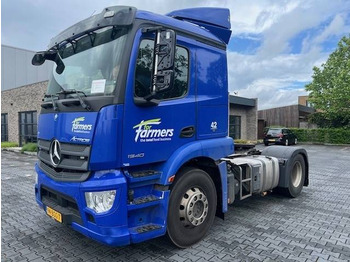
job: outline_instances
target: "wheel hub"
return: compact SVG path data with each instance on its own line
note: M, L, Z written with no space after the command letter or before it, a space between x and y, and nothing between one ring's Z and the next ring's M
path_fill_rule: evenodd
M208 214L208 202L207 198L203 192L198 188L191 188L185 193L181 201L179 211L180 219L185 227L190 226L198 226L204 222Z

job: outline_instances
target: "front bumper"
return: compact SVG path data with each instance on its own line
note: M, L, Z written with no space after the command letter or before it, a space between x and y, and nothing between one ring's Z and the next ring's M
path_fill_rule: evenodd
M48 206L62 214L62 223L67 224L84 235L107 245L118 246L126 245L130 244L130 235L128 227L127 208L127 183L125 177L120 171L116 170L105 172L104 171L96 172L86 181L82 182L62 182L56 181L46 176L36 163L35 167L38 177L38 182L35 186L35 190L36 200L40 207L45 210ZM93 210L86 207L85 196L85 192L112 190L117 190L115 200L111 209L106 212L98 214Z

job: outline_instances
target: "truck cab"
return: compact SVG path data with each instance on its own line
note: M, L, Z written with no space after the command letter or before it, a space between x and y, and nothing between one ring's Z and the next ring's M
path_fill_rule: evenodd
M35 186L36 201L50 217L102 243L117 246L135 243L167 234L172 242L179 247L188 247L202 239L213 222L215 215L222 216L227 211L228 195L227 161L221 160L234 152L233 140L228 137L228 89L226 48L231 34L228 9L203 8L174 11L164 16L138 10L132 7L119 6L105 8L101 13L86 19L70 27L51 40L48 50L35 54L32 63L37 66L51 59L55 64L43 103L38 124L38 161L36 165L37 179ZM305 171L300 180L305 180Z

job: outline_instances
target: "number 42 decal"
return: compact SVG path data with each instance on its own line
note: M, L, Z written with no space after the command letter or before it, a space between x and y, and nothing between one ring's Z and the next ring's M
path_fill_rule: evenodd
M215 121L211 123L211 129L214 133L217 129L217 122Z

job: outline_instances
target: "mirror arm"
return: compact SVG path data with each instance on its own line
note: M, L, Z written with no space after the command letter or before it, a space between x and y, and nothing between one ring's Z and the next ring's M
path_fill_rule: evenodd
M142 28L141 32L144 33L155 32L160 30L164 28L161 26L156 26L154 27L150 27Z
M154 51L155 51L154 67L153 78L152 85L151 94L156 93L156 84L158 69L159 48L160 38L160 33L158 30L158 33L156 35L156 43L155 47L156 47Z

